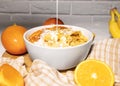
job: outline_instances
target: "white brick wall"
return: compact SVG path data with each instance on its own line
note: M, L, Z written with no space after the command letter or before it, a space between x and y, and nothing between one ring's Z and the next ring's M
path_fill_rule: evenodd
M55 17L56 9L56 0L0 0L0 26L4 26L9 25L15 23L22 25L25 25L29 27L41 25L42 25L43 21L50 17ZM120 0L59 0L59 17L63 20L65 24L70 24L74 25L82 23L87 23L91 24L95 22L108 22L109 16L109 12L112 7L117 7L120 12Z

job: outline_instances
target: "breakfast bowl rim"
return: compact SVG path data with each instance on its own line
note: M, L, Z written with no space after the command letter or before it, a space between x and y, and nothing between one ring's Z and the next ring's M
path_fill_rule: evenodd
M94 34L90 31L82 27L71 25L58 25L59 26L73 27L76 27L87 31L91 33L92 35L87 41L87 42L77 45L73 46L65 47L56 47L42 46L36 45L32 43L28 40L26 36L28 32L29 32L34 29L37 29L33 32L31 33L33 33L38 30L37 28L43 29L40 27L47 27L52 26L50 27L55 26L57 25L45 25L44 26L40 26L34 27L26 31L23 35L23 37L24 41L33 46L46 49L58 49L56 50L61 49L71 49L75 48L86 45L87 44L92 41L93 43L94 38ZM91 44L92 44L92 43L91 42Z

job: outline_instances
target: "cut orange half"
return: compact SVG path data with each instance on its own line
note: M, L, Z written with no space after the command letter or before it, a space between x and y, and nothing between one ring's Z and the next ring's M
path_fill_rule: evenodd
M101 61L95 60L86 60L82 62L78 64L78 65L75 70L75 81L78 86L113 86L114 84L114 75L110 67L105 63Z
M23 78L19 72L14 68L8 64L3 64L0 68L0 86L24 86L24 82Z

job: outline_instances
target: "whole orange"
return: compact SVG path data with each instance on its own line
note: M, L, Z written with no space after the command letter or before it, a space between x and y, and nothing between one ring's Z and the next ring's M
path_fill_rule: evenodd
M3 45L7 52L9 52L11 54L18 54L16 55L20 54L24 54L26 51L26 47L23 39L23 35L24 33L27 29L25 27L14 24L14 25L9 26L2 32L1 37L1 41Z

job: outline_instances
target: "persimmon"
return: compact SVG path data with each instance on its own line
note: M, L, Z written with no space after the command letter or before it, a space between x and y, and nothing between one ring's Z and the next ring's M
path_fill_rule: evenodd
M59 23L57 24L64 24L64 22L59 18L48 18L43 24L44 25L48 25L55 24ZM58 19L58 23L57 21Z
M25 27L18 25L14 24L14 25L9 26L2 32L1 36L1 40L2 44L8 53L18 55L18 54L22 54L26 53L27 49L26 51L26 48L23 37L24 32L27 30Z

